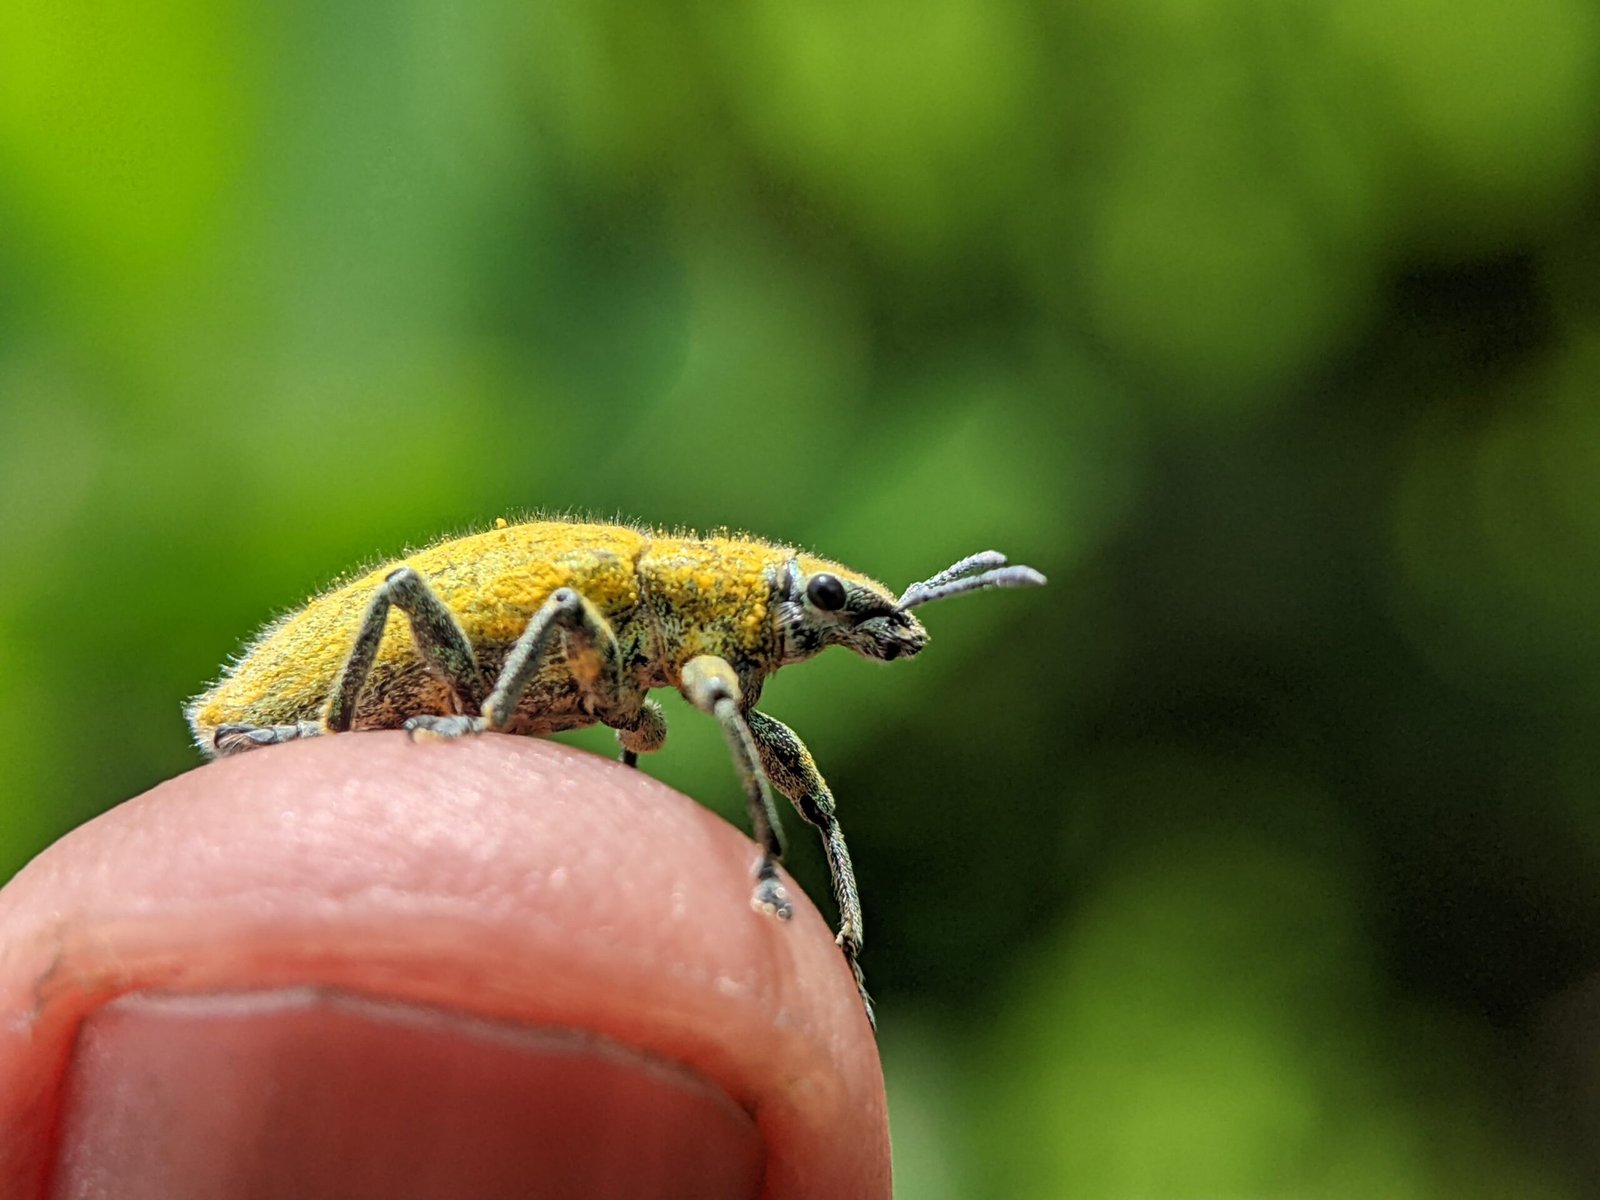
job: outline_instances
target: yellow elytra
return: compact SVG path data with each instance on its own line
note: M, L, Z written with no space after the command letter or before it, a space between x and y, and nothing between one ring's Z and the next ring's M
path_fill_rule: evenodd
M186 715L203 752L222 755L349 729L406 728L419 737L452 738L488 732L547 733L601 722L615 729L627 763L661 747L666 723L648 691L670 686L721 723L745 791L760 853L753 906L782 919L792 911L775 865L782 848L770 788L775 785L822 834L841 916L839 940L859 986L862 919L852 870L830 790L794 731L754 707L768 674L836 644L878 661L914 656L927 643L927 633L909 609L936 599L986 588L1040 586L1043 576L990 550L969 556L896 596L880 583L835 563L749 536L684 537L621 524L539 520L513 524L500 520L493 529L438 543L323 593L265 629L214 686L190 703Z

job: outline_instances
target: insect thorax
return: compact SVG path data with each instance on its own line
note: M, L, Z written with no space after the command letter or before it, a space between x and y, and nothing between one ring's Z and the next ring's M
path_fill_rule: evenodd
M661 640L663 664L674 678L684 662L707 653L727 659L752 684L777 665L776 640L770 612L774 574L788 561L791 552L753 541L709 537L708 539L655 539L638 562L640 583Z

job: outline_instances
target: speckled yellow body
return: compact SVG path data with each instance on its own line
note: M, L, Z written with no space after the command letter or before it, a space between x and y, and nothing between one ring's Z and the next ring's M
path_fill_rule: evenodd
M190 705L189 715L197 740L206 746L220 724L277 725L321 719L373 596L396 567L412 566L456 618L490 681L535 612L557 588L571 587L592 604L615 634L636 693L678 684L682 665L700 654L716 654L734 666L750 704L759 694L762 679L779 665L776 634L768 611L772 574L794 556L794 550L746 537L682 537L616 524L529 521L441 542L327 591L266 629L219 682ZM404 614L392 610L352 727L391 728L418 714L454 712L456 702L447 686L423 667ZM519 704L512 732L549 732L593 723L565 661L557 654L545 665ZM802 561L859 580L857 573L803 555Z

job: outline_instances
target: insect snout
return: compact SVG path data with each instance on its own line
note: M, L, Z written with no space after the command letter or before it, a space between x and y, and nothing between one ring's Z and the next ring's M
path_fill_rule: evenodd
M922 650L928 641L928 633L917 619L902 610L896 610L888 614L863 621L858 627L858 633L865 639L865 649L870 656L884 661L913 656Z

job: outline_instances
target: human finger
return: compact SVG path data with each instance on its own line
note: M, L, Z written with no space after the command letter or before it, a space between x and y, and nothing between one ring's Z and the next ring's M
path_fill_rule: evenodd
M412 744L400 734L321 738L230 758L167 782L64 837L0 892L0 1179L18 1181L16 1197L498 1195L888 1196L888 1142L880 1063L851 978L822 918L791 886L796 915L784 925L749 910L753 845L719 818L643 774L553 743L491 736L444 744Z

